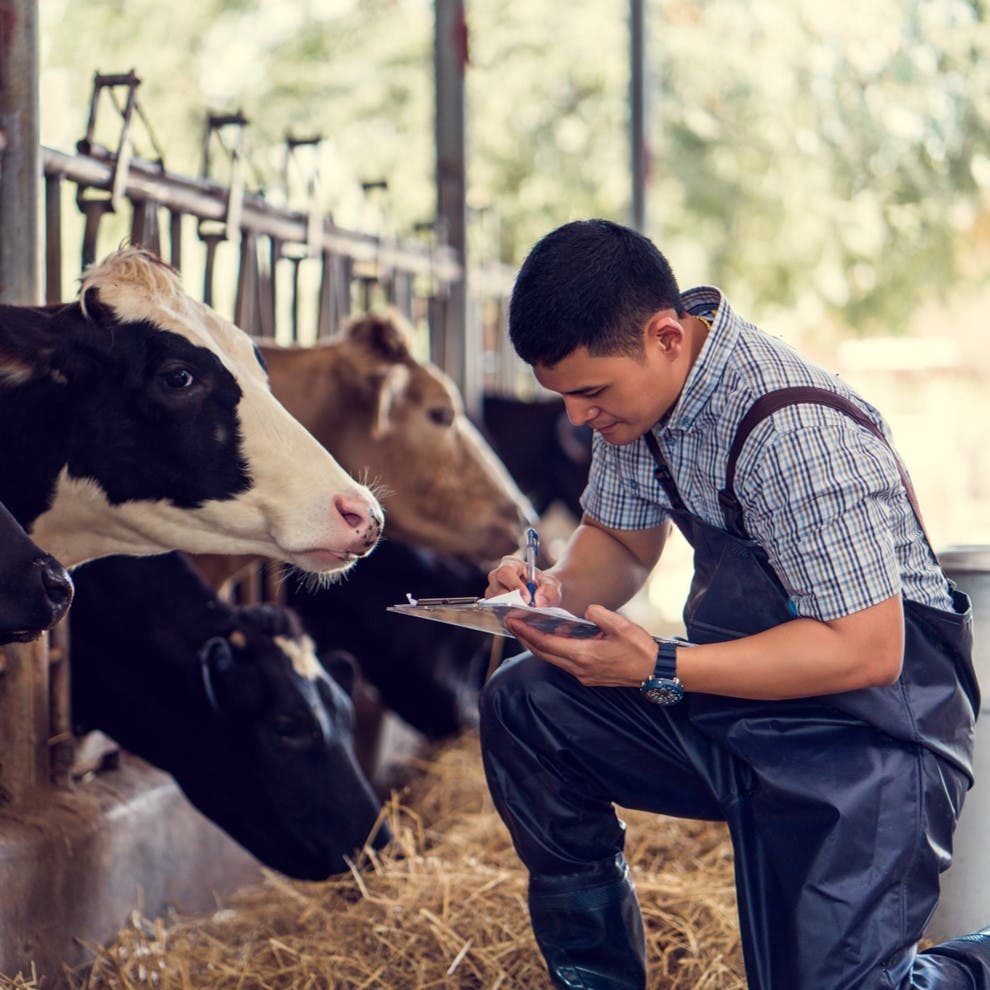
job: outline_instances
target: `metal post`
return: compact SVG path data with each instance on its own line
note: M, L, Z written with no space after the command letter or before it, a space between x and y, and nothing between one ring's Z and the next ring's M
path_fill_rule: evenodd
M633 227L640 231L644 230L646 221L646 189L649 161L649 151L645 134L646 95L644 45L645 41L644 0L630 0L629 16L630 26L630 143L631 165L631 222Z
M40 198L40 171L38 80L38 17L36 0L5 0L0 6L0 130L5 148L0 155L0 302L33 305L41 302L40 263L40 236L38 210Z
M480 402L480 371L469 368L469 358L478 364L480 353L479 327L468 329L467 314L465 117L464 78L467 61L467 28L463 0L435 0L435 34L434 38L437 211L439 224L446 230L448 244L454 248L463 267L464 276L450 286L450 295L446 301L442 366L460 387L467 407L473 410Z

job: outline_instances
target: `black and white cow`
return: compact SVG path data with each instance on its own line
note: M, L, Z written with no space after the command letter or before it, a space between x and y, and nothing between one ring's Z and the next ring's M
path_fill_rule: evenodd
M217 598L179 554L145 558L111 557L85 565L75 572L77 591L70 624L73 717L79 730L100 729L125 748L172 774L191 802L263 863L292 877L317 880L346 869L345 857L362 847L377 822L380 803L355 759L352 734L353 708L342 686L326 674L290 610L272 605L233 608ZM385 825L379 828L372 843L379 848L390 839Z
M111 553L152 554L176 548L194 552L261 554L290 562L309 572L343 571L375 545L382 527L381 509L372 493L349 476L272 395L256 346L244 332L183 292L177 273L153 254L132 247L118 252L85 273L78 302L44 310L0 305L0 498L39 545L70 567Z
M73 584L63 566L34 543L4 506L0 503L0 644L31 641L60 620L70 605L73 593Z
M424 621L386 612L387 606L405 601L406 592L423 597L483 594L487 573L473 564L395 541L384 540L375 553L331 588L310 590L290 578L285 585L287 601L302 618L305 628L315 640L320 654L333 649L345 650L356 658L363 677L374 686L383 704L429 739L443 739L477 724L477 701L490 658L492 636L471 629Z

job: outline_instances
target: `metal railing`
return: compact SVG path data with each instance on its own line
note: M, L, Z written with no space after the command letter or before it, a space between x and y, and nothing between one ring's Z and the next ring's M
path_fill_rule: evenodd
M453 325L447 303L451 286L467 277L458 254L435 237L433 243L384 238L337 227L329 217L270 204L260 196L204 178L192 178L167 172L158 164L87 145L84 153L72 154L41 148L44 183L44 290L48 303L65 299L65 275L75 275L104 252L100 241L110 215L117 226L129 220L129 241L155 251L181 271L189 291L193 269L199 264L201 298L222 311L216 300L218 283L233 285L233 312L225 313L249 333L288 341L332 335L349 314L383 303L392 304L417 324L426 326L429 356L465 390L463 369L451 367L444 357L463 351L450 340L466 328ZM52 632L51 641L0 649L0 725L4 734L0 762L0 801L11 808L42 800L49 787L67 784L74 750L69 694L70 669L66 630L63 625ZM491 264L467 274L468 319L480 321L475 338L484 341L484 353L469 356L483 369L473 379L480 387L503 391L515 390L519 366L507 348L503 326L512 273L506 266ZM66 184L75 185L75 202L83 217L77 269L65 233ZM318 267L316 298L304 299L299 270L301 264ZM279 306L277 268L290 265L289 305ZM304 309L315 315L315 334L302 335L300 313ZM264 593L264 577L253 576L247 597ZM189 251L192 221L201 248L197 262ZM234 272L220 270L223 256L237 268ZM465 396L469 409L475 399Z

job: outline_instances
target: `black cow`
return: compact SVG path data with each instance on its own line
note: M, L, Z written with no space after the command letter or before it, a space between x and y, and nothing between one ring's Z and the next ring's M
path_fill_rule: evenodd
M473 630L440 624L386 612L387 606L406 601L407 592L419 597L483 594L486 582L486 573L453 557L441 556L403 544L387 540L335 587L311 592L289 580L286 584L287 599L317 643L319 651L341 648L355 657L365 678L375 686L383 704L428 738L441 740L477 723L477 697L490 659L492 636Z
M257 348L244 332L183 292L177 273L156 257L136 248L117 252L84 276L79 302L47 309L0 305L0 499L39 545L70 568L95 557L116 553L152 554L174 549L202 552L266 554L314 572L340 572L373 547L382 528L381 510L371 492L353 480L271 394Z
M217 598L179 554L145 558L112 557L85 565L76 572L76 598L70 621L73 716L79 730L100 729L124 747L171 774L193 804L265 864L294 878L318 880L347 869L344 857L363 846L378 818L380 803L354 757L352 733L353 708L343 688L324 672L290 610L272 605L233 608ZM380 826L372 843L378 848L388 842L388 826Z
M527 401L500 395L487 394L483 396L481 429L519 487L530 500L538 514L542 515L558 499L578 519L582 514L579 499L586 485L590 465L592 432L588 426L575 426L568 420L562 399L556 397Z
M68 574L59 562L44 552L32 541L5 507L0 502L0 643L25 642L34 639L61 619L72 601L73 585Z

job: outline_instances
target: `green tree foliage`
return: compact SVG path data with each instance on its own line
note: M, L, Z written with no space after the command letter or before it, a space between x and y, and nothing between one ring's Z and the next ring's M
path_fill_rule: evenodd
M897 330L919 302L984 273L986 197L990 176L990 31L985 3L966 0L877 0L851 5L805 0L652 0L647 9L652 167L648 232L665 247L686 281L708 280L722 285L743 302L838 318L858 330ZM139 94L177 172L198 172L204 110L242 108L250 119L254 166L272 195L278 194L285 133L324 135L322 205L341 221L404 233L433 213L432 6L428 0L208 0L180 8L156 0L43 0L43 138L61 149L82 133L92 72L136 68L144 81ZM468 74L469 202L496 217L501 256L517 263L538 235L566 219L595 214L627 219L629 198L627 5L624 0L564 5L546 0L466 0L471 36ZM373 212L358 183L387 177L389 194Z

